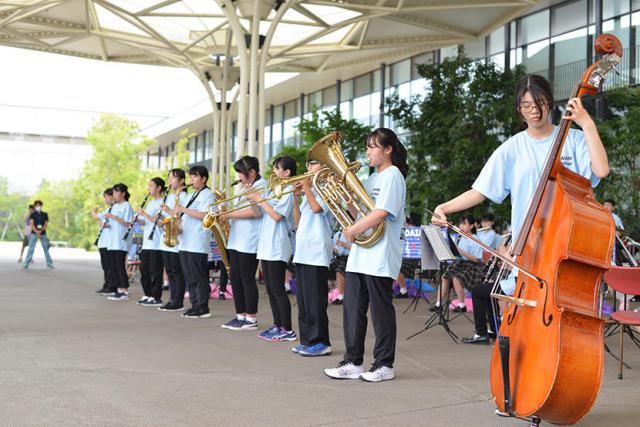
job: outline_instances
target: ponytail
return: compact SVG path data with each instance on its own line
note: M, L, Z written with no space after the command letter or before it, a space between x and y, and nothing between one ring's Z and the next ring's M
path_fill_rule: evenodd
M392 148L391 159L393 165L397 167L405 178L407 177L409 169L407 162L407 151L403 144L399 140L396 134L391 130L387 128L378 128L369 134L365 142L365 146L368 141L374 140L381 146L385 148L390 147Z
M124 193L124 197L125 201L128 201L130 197L130 193L128 191L128 186L122 183L118 183L113 186L113 190L115 190Z

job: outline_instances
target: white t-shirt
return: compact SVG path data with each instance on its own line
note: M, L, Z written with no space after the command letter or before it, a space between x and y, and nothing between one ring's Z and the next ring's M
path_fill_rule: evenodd
M191 217L185 213L182 217L182 221L181 225L182 231L178 238L179 242L179 251L208 254L211 250L210 244L212 235L210 230L202 227L202 220ZM198 192L193 193L186 205L190 209L202 212L206 212L210 204L214 202L215 198L211 190L207 187L202 189Z
M525 130L513 136L496 149L483 168L472 187L492 201L499 204L510 194L512 206L511 222L514 242L516 240L530 204L531 198L534 193L551 146L560 127L556 126L550 136L543 140L536 140L530 137ZM590 180L594 188L599 182L599 178L592 173L590 156L583 132L575 129L570 129L564 144L561 155L561 162L567 168Z
M154 223L146 218L144 218L144 225L142 250L159 250L161 241L161 234L160 226L156 226L153 239L149 239L151 233L154 227ZM162 198L149 200L145 206L144 211L153 218L160 212L160 207L164 199Z
M346 271L381 277L397 278L402 262L404 232L406 187L404 176L396 166L390 166L382 172L376 172L370 176L364 184L366 191L372 196L376 209L380 209L385 211L389 214L385 220L385 231L382 238L373 246L366 248L356 244L352 245L347 262Z
M306 197L304 197L300 207L301 216L296 233L296 247L293 262L308 265L329 267L332 256L333 241L332 236L332 231L333 215L324 202L314 189L312 189L315 198L321 208L321 212L315 213L311 208Z
M109 221L110 228L109 229L109 236L106 249L111 250L128 251L129 245L128 240L123 240L128 227L111 218ZM131 222L134 216L132 206L126 201L114 204L112 209L111 214L127 222Z
M256 254L258 249L258 243L262 218L257 216L256 218L240 219L229 219L230 228L229 237L227 244L227 249L252 254ZM265 179L261 178L253 183L252 188L266 188L267 182ZM246 204L247 200L241 196L235 206L240 206Z

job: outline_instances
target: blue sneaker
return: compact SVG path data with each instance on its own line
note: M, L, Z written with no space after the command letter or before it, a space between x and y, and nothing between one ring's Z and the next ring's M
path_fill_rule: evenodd
M128 300L130 299L130 295L127 291L119 292L116 291L114 294L108 297L108 300L119 301L123 301Z
M284 328L280 328L278 332L273 336L271 340L274 341L293 341L297 340L297 336L295 332L292 330L288 331Z
M273 341L274 336L280 333L280 329L278 326L274 325L273 326L257 335L259 336L259 338L269 341Z
M293 348L292 349L293 352L298 354L299 353L307 348L307 346L303 345L299 345Z
M332 351L331 347L326 345L322 343L318 343L311 346L309 346L299 352L300 355L308 357L315 357L319 356L330 355Z
M241 325L242 320L240 320L236 317L235 317L229 321L221 326L222 328L234 330L238 330Z

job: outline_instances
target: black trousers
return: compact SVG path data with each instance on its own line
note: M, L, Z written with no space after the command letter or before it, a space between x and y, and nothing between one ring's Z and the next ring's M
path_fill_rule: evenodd
M346 351L343 359L356 365L362 365L364 354L367 323L367 311L370 303L373 326L376 339L373 353L375 366L384 366L392 368L395 357L396 336L397 334L395 310L393 304L392 278L374 276L358 273L346 272L345 277L346 281L343 312L343 325Z
M102 289L105 290L115 292L116 290L116 286L114 283L113 276L109 260L109 257L106 248L99 248L101 266L103 270L103 274L104 282Z
M315 266L296 263L296 295L298 307L299 335L301 344L308 346L320 343L330 346L328 320L327 310L328 304L328 279L329 271L327 267Z
M264 274L264 278L267 291L269 298L274 324L288 330L292 330L291 315L291 305L284 285L287 263L282 261L268 261L262 260L262 266Z
M219 291L223 293L226 292L228 281L229 280L228 276L229 276L226 268L223 262L218 260L217 265L218 267L220 272L220 276Z
M482 336L486 336L488 332L487 327L487 322L491 320L487 317L491 312L491 305L490 294L493 287L493 283L482 283L471 290L475 328L475 334Z
M208 255L203 253L197 253L184 251L180 251L179 254L181 267L184 275L185 283L189 292L189 297L192 307L208 307L210 292L209 282Z
M113 280L113 284L114 288L120 288L129 289L129 284L128 277L126 267L126 260L127 252L118 250L108 250L107 254Z
M256 254L246 253L233 250L229 250L231 284L233 292L233 298L237 314L243 313L254 314L258 312L258 291L255 276L258 264Z
M177 253L165 251L161 251L162 255L163 264L169 278L170 284L170 301L182 306L184 301L185 287L185 281L180 262L179 254Z
M157 300L161 299L162 295L163 271L163 267L162 252L158 250L142 250L139 255L141 263L140 265L141 279L141 283L143 290L145 296L151 297Z

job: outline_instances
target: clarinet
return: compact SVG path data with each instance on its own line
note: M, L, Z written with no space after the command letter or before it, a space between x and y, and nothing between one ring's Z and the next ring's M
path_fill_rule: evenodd
M154 239L154 235L160 218L159 212L154 222L152 230L148 238L149 240L153 240ZM168 186L165 190L162 205L164 205L168 196L169 192Z
M99 233L94 243L95 246L97 246L102 233L105 228L105 226L109 223L109 219L107 217L103 223L99 231ZM111 204L108 210L108 213L111 213L112 209L114 204Z
M123 237L123 241L127 239L134 225L138 219L140 214L137 212L132 221L128 227L126 232ZM150 193L147 193L140 207L140 210L143 209L147 201L150 196Z

